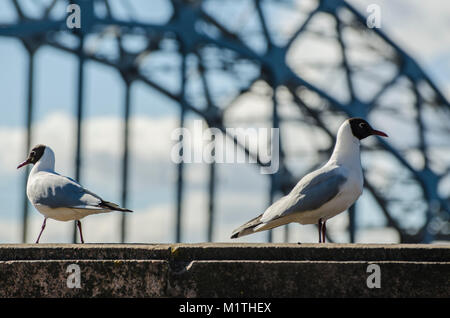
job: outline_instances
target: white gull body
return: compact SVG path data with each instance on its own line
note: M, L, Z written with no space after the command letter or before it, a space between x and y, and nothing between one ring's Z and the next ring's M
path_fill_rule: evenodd
M38 244L42 233L45 229L47 218L51 218L60 221L66 221L75 220L79 230L81 242L84 243L82 232L81 219L88 215L113 211L132 212L131 210L119 207L118 205L104 200L97 195L84 188L76 181L68 177L62 176L54 171L55 161L55 157L54 153L50 147L43 145L36 145L30 152L28 158L17 167L18 169L29 164L35 164L28 177L27 186L27 197L36 209L45 216L40 233L36 241Z
M332 155L326 164L320 168L304 176L297 184L290 193L280 199L267 208L265 212L233 231L231 238L235 238L270 229L293 222L297 222L301 224L319 224L319 238L323 227L323 233L325 229L325 221L346 210L359 198L363 190L363 175L360 157L360 140L370 135L374 134L388 137L384 133L372 129L368 123L361 119L354 119L354 123L363 125L356 128L364 135L357 138L350 124L350 120L346 120L340 127L337 134L336 143ZM325 240L325 234L322 239ZM322 241L321 237L318 242Z
M47 218L51 218L60 221L80 220L88 215L113 211L113 206L107 206L103 205L104 201L97 195L85 189L73 179L60 175L54 171L55 161L55 156L51 148L46 146L42 157L36 162L29 175L27 185L27 195L30 201L37 210Z

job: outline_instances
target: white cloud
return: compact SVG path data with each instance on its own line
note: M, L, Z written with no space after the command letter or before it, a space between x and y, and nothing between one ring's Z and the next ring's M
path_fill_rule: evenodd
M377 4L381 7L382 30L403 48L411 53L420 60L427 60L433 57L436 53L445 51L450 54L449 48L444 43L450 43L450 32L446 32L450 27L450 3L446 1L433 0L429 1L413 0L399 0L395 1L381 0L349 0L349 2L365 15L367 15L366 9L369 4Z

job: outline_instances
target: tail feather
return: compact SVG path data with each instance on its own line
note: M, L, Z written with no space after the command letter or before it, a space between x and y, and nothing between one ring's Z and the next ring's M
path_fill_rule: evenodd
M111 209L111 210L125 212L132 212L134 211L124 208L122 208L118 205L114 203L106 201L102 201L100 204L100 206Z
M251 234L255 232L254 230L257 226L261 224L261 220L262 214L244 224L238 228L234 230L231 236L232 239Z

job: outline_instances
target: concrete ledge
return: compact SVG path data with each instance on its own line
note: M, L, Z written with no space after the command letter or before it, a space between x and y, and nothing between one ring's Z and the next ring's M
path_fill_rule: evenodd
M24 245L20 244L0 245L0 297L450 297L450 245L370 245L348 244L207 244L165 244L155 245L133 244L54 244ZM368 288L367 281L372 272L367 272L368 264L378 264L381 272L381 288ZM67 269L70 264L77 264L80 269L81 288L68 288L67 283L69 275Z
M185 261L198 260L315 260L348 261L388 261L416 261L445 262L450 261L450 245L406 244L278 244L256 243L202 243L200 244L0 244L0 261L11 260L58 260L95 259L99 260L110 259L160 259Z
M445 295L449 296L450 283L442 283L443 273L447 271L447 279L450 268L450 264L438 263L398 262L377 262L382 271L381 288L368 289L366 281L369 275L366 271L370 263L364 262L299 261L197 261L191 263L186 271L171 275L170 280L175 287L173 296L194 297L290 297L439 297Z
M166 276L168 272L168 265L166 261L144 260L137 260L133 261L127 260L102 261L91 260L63 261L52 260L48 261L14 261L0 262L0 297L130 297L160 297L166 295ZM72 263L80 266L81 272L80 276L81 288L68 288L67 284L68 276L67 269Z

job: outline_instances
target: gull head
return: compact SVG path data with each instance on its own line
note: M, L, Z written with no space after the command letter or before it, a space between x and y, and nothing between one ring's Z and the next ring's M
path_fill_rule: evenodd
M381 131L376 130L371 127L367 121L361 118L350 118L348 120L353 136L354 136L360 140L361 140L372 135L376 135L384 137L388 137L389 136L385 133Z
M30 152L26 160L18 165L17 169L18 169L29 164L36 164L42 157L44 153L47 146L40 144L33 147L33 148Z

